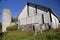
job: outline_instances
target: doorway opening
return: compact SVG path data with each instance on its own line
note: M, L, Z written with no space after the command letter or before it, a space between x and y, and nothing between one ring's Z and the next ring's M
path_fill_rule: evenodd
M35 33L35 26L33 24L33 30Z

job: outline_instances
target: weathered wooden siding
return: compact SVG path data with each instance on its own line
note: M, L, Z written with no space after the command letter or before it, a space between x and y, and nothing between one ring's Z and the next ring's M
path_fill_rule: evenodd
M24 8L19 15L18 19L23 18L24 18L28 17L27 12L27 6L26 4Z
M44 23L50 23L50 16L49 12L47 13L45 13L44 16Z
M19 22L18 20L20 26L18 27L22 27L22 25L26 25L25 28L24 26L25 30L27 25L27 29L31 26L28 25L32 24L31 27L34 27L32 25L36 26L44 24L43 25L43 28L42 26L43 30L45 30L45 26L48 30L50 25L50 28L52 23L52 28L57 28L58 27L58 23L59 23L57 18L52 14L50 15L50 11L48 11L48 9L44 7L40 6L36 5L38 6L31 4L29 4L28 8L27 5L26 5L20 14L18 18ZM51 23L50 17L51 15L52 19L52 21ZM36 28L39 29L39 27ZM37 7L37 8L36 9L36 7ZM28 12L27 13L27 11L28 11Z
M27 24L32 24L32 17L27 17Z
M27 19L25 18L21 18L20 21L20 25L26 25L26 23Z
M35 5L30 4L29 7L29 16L33 16L36 15L35 10L36 12Z
M28 8L29 8L29 16L27 12L27 4L23 10L20 14L18 18L19 21L18 20L19 24L18 25L19 25L19 28L22 27L21 25L27 25L27 24L30 25L31 23L32 25L36 25L37 24L37 25L40 25L43 24L43 21L44 21L44 23L49 23L50 22L50 19L49 19L50 17L47 9L39 6L37 6L37 13L36 13L36 8L35 8L35 5L29 4ZM42 14L43 14L43 17L45 17L42 19ZM39 29L39 27L36 28ZM43 19L45 19L43 20ZM24 27L24 28L26 28ZM46 16L47 16L47 17ZM44 27L43 28L44 28Z
M52 14L51 13L52 19L52 28L54 29L58 28L58 24L59 22L57 18Z
M20 25L25 25L26 23L26 17L28 17L27 12L27 5L25 5L25 6L21 12L18 17L18 30L20 27Z

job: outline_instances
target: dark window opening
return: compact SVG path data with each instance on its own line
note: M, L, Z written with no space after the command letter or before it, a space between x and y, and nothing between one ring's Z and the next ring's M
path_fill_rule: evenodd
M37 5L35 5L36 13L37 15Z
M29 17L29 2L27 5L27 11Z
M44 15L42 13L42 22L44 25Z
M49 24L49 29L51 29L51 26Z
M51 12L50 15L50 21L52 22Z
M35 33L35 26L33 24L33 30Z
M52 20L51 11L48 9L50 17L50 21L52 22Z

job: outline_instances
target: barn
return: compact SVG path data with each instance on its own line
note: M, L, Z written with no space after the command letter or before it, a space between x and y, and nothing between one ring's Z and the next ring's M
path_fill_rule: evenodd
M50 29L54 29L58 28L59 19L57 15L52 11L53 10L45 6L40 5L33 3L27 2L22 11L21 12L20 14L19 12L18 19L18 29L20 29L22 31L33 31L38 30L42 28L43 30Z

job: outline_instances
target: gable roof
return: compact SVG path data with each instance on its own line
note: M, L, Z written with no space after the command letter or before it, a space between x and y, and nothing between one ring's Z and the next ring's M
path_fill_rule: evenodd
M41 4L36 4L31 2L27 2L26 5L29 4L31 4L43 7L43 8L47 8L53 15L59 19L55 12L53 11L52 10L52 9L46 6L40 5ZM19 18L19 16L22 11L21 11L18 16ZM25 7L25 6L24 5L24 7ZM23 9L24 9L24 8L23 7Z

